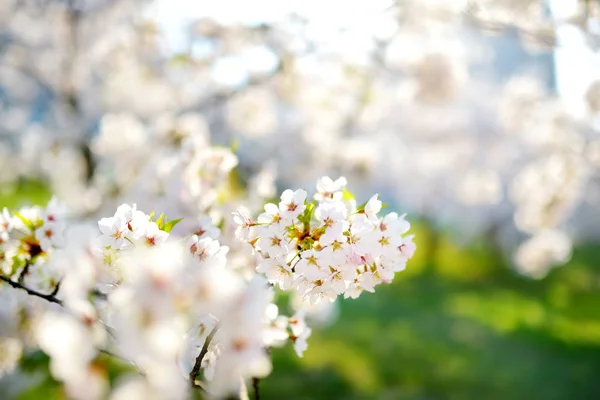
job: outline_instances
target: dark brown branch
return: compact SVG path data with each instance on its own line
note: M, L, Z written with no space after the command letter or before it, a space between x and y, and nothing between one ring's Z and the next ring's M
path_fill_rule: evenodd
M193 368L189 375L190 383L192 387L196 386L195 383L196 378L199 376L200 372L201 364L204 358L208 351L208 348L217 331L219 327L218 322L207 337L199 354L196 360Z
M58 282L54 289L50 295L52 296L56 296L58 293L60 289L61 283L62 282Z
M64 306L63 301L55 297L60 288L60 281L51 294L45 294L29 288L19 282L16 282L5 276L0 275L0 280L5 282L14 288L26 291L30 295L41 298L49 302ZM99 349L99 352L115 358L126 363L130 364L135 367L142 376L146 375L135 363L105 349ZM109 335L115 338L111 328L105 325L104 327ZM209 334L207 341L212 338ZM203 353L206 354L207 350L203 349ZM210 334L214 336L214 331Z
M252 377L252 381L254 396L254 400L260 400L260 379L255 377L253 379Z
M18 282L19 284L24 285L24 280L29 271L30 263L31 262L27 261L24 267L20 273L18 277Z
M16 289L20 289L26 291L30 295L38 297L52 303L58 304L62 306L63 302L55 297L54 295L50 294L45 294L29 288L18 282L13 281L7 277L0 275L0 280L6 282L11 286Z

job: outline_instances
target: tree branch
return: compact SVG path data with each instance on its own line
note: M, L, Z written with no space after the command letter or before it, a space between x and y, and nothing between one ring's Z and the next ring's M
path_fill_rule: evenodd
M56 285L54 289L50 295L51 296L56 296L60 289L61 284L60 280Z
M24 285L24 280L29 271L30 263L31 262L27 261L24 267L20 273L18 277L18 282L19 284Z
M55 297L60 288L60 281L51 294L45 294L29 288L25 286L22 282L23 281L22 277L24 274L22 273L17 283L6 276L0 275L0 280L5 282L14 288L26 291L30 295L41 298L49 302L64 306L63 301ZM136 368L136 369L141 376L145 376L145 372L134 362L123 357L106 349L100 348L99 352L129 364ZM103 325L107 333L114 338L114 334L109 326ZM207 343L213 337L216 330L216 326L207 339ZM206 354L208 345L205 342L206 350L204 346L201 353L202 357ZM29 266L28 262L25 268ZM99 293L93 292L97 295Z
M0 275L0 281L4 281L14 288L26 291L30 295L38 297L52 303L58 304L62 306L63 302L57 298L52 294L45 294L29 288L18 282L14 282L9 278L5 276Z
M190 383L192 387L196 386L195 383L196 378L199 376L202 361L208 351L208 348L216 333L220 325L217 323L210 333L206 339L200 352L196 360L193 368L189 375Z
M254 396L254 400L260 400L260 379L255 377L253 379L252 377L252 381Z

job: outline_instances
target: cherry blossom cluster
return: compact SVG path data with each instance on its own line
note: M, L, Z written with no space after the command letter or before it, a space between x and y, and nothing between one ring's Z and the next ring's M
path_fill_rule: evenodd
M188 376L194 382L202 369L210 394L221 396L238 391L240 383L250 378L266 376L271 370L271 363L266 350L267 344L274 345L273 336L281 337L277 344L282 345L289 335L275 334L268 318L273 313L272 292L263 279L257 276L249 283L227 265L228 246L221 246L218 240L219 229L207 223L206 217L200 220L195 231L188 239L171 237L167 232L174 224L160 218L156 221L133 205L122 204L113 217L101 219L98 224L102 233L99 241L106 266L115 272L117 280L107 296L107 323L114 332L115 344L119 354L132 361L144 371L148 385L154 391L179 398L184 397L188 386ZM200 365L195 369L196 361L206 345Z
M262 214L254 220L245 209L241 209L233 216L238 225L237 236L251 245L256 252L258 260L257 271L266 275L270 283L278 285L282 290L295 289L305 298L316 304L321 299L335 300L339 294L356 299L364 290L372 292L377 284L391 282L395 273L403 270L415 251L412 235L405 235L411 226L405 219L394 212L379 217L383 205L376 194L363 205L357 207L352 195L345 188L347 181L343 177L334 181L327 176L317 182L317 191L312 202L307 202L307 192L301 189L295 191L287 190L282 193L279 204L267 203Z
M303 190L283 192L279 205L268 203L255 222L244 209L233 214L237 237L250 244L252 248L244 247L256 272L249 277L247 269L238 269L229 259L230 248L220 243L221 232L207 215L183 224L188 235L173 234L172 230L181 220L169 220L162 214L146 213L133 204L121 204L111 217L101 218L92 230L83 222L66 224L67 209L54 199L45 207L27 207L12 214L5 209L0 217L1 279L15 290L8 292L0 285L0 301L7 301L7 293L18 293L23 296L6 304L9 311L32 298L42 302L33 329L33 344L49 355L51 374L64 384L68 396L74 399L100 399L112 391L113 398L142 397L152 393L160 398L184 399L194 390L204 390L217 399L241 392L249 381L267 376L273 370L268 349L291 342L298 356L304 355L312 331L306 323L307 308L300 307L292 317L281 314L276 302L276 286L284 290L292 289L314 303L323 297L333 301L339 294L355 298L364 290L373 291L375 285L391 281L395 272L402 270L415 249L407 221L395 213L379 216L382 205L375 195L363 206L357 206L342 177L335 181L325 177L318 181L315 200L309 203ZM112 355L131 365L140 375L113 389L97 360L101 353ZM3 323L6 332L0 330L0 349L8 355L0 370L13 369L25 345L17 333L18 329Z
M12 214L4 207L0 216L0 271L2 275L18 281L25 282L35 289L40 289L44 291L53 291L60 280L59 271L45 266L55 249L63 247L65 243L65 233L67 214L66 208L56 199L52 199L45 209L37 206L29 207L24 207Z
M40 268L55 284L43 286L32 280L36 293L62 306L43 309L35 330L36 344L51 357L50 370L54 377L63 382L70 398L102 398L109 389L105 374L95 363L101 350L115 355L133 365L144 375L122 390L133 390L158 394L160 398L186 398L190 387L198 384L198 379L203 378L203 387L212 395L219 397L239 392L245 380L267 376L272 368L267 348L284 345L291 338L299 355L307 348L306 340L311 332L304 321L304 311L290 318L280 314L274 302L274 291L261 276L256 275L249 281L227 263L228 247L219 243L219 231L206 216L198 219L191 234L184 238L169 233L179 220L168 221L164 215L157 217L139 210L136 204L121 204L112 217L101 218L97 223L100 235L79 230L74 226L56 228L54 224L62 224L64 208L54 200L45 208L25 208L12 215L5 210L3 214L3 244L12 242L11 235L22 231L21 243L29 243L40 248L25 258L28 268ZM22 351L22 341L4 337L0 344L13 361L4 368L11 369ZM30 271L24 279L18 270L13 275L18 288L28 288ZM52 236L53 241L49 247L38 244ZM54 248L60 239L63 248ZM52 233L44 235L44 227ZM3 268L3 276L10 277Z

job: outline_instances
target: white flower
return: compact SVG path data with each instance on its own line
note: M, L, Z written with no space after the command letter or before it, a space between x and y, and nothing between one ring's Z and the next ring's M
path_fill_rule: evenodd
M290 288L293 280L293 273L291 268L284 259L277 257L262 259L257 268L257 272L265 274L270 283L279 285L282 290L286 290Z
M382 202L378 200L378 194L373 195L366 204L364 210L367 217L370 221L374 223L378 223L379 221L377 214L382 208Z
M41 249L46 252L55 247L60 247L65 244L64 237L64 231L65 227L62 223L56 222L45 222L42 226L36 229L35 234L36 239L39 241Z
M374 277L372 272L369 271L358 274L354 279L349 285L348 289L345 293L344 298L357 298L362 292L364 290L371 292L374 292L374 287L378 282L377 278Z
M281 218L287 221L291 221L303 213L306 207L304 203L307 197L307 192L301 189L294 191L288 189L283 192L280 198L279 209L281 214Z
M276 224L283 223L282 217L278 206L272 203L267 203L264 207L265 212L260 214L257 219L258 224Z
M263 342L266 347L277 347L283 345L289 337L287 330L289 322L287 317L279 315L278 306L272 303L267 306L265 314L265 323L266 327L263 333Z
M13 228L14 227L13 218L10 214L7 208L5 207L0 215L0 244L5 241L9 240L9 235Z
M344 204L339 202L327 202L319 205L315 211L315 217L321 221L321 226L325 229L325 233L321 236L319 240L322 245L326 246L331 244L335 241L344 241L343 233L348 230L349 224L347 220L347 210Z
M332 303L338 296L338 291L332 286L330 281L317 281L317 283L309 290L304 294L304 298L312 304L316 304L324 299Z
M311 281L315 281L324 279L330 274L329 268L330 260L325 257L326 255L321 252L310 249L300 253L300 260L295 264L295 269L298 274Z
M345 187L347 185L347 181L345 177L341 177L333 181L329 176L325 176L317 181L317 192L314 196L314 200L321 201L328 199L338 201L342 199L342 191Z
M374 252L376 248L377 238L375 234L375 230L373 225L363 213L358 215L355 215L351 222L349 242L351 243L352 251L361 256Z
M120 215L116 215L115 217L103 218L98 221L98 225L101 232L102 233L101 242L103 246L109 246L115 249L119 249L126 245L126 240L125 238L128 231L127 222L125 218Z
M234 222L237 226L235 234L238 239L243 240L248 240L252 237L251 232L252 227L256 226L256 222L251 218L250 213L248 209L244 207L240 207L236 212L232 213Z
M265 227L261 225L257 231L260 235L260 237L257 244L263 252L268 254L272 257L287 255L289 251L288 240L283 231L271 226Z
M405 215L400 216L396 213L393 212L388 214L383 218L381 220L379 224L379 229L384 232L388 232L392 235L402 235L406 233L410 228L410 224L405 219Z
M201 239L196 235L189 238L186 244L189 249L191 254L197 259L202 262L207 266L223 266L226 262L226 255L229 249L227 246L221 246L218 240L207 237Z
M199 218L194 226L193 225L192 232L200 239L204 238L209 237L213 239L218 239L221 233L219 228L215 227L212 222L212 219L208 216L204 216L206 217Z
M149 221L145 226L145 231L143 235L143 239L144 243L148 245L153 246L161 244L165 242L169 236L169 233L163 231L159 229L158 225L154 221Z
M131 206L127 204L121 204L116 211L114 217L119 217L123 219L127 228L126 235L130 240L136 240L141 238L144 234L150 221L150 216L137 209L136 203Z
M294 343L294 349L297 354L299 357L303 357L303 353L308 347L307 339L311 336L312 330L308 327L303 330L301 334L295 338Z
M66 206L62 203L55 197L52 198L45 208L42 213L42 219L46 222L57 222L64 219L68 215L68 210Z
M411 235L404 237L402 245L400 246L400 250L404 256L408 259L412 258L416 249L416 245L413 241L414 235Z
M289 319L289 325L292 332L294 344L294 349L299 357L303 357L303 353L307 348L307 340L312 332L310 328L306 325L305 318L306 311L302 309L297 312L294 316Z
M386 257L394 257L398 252L399 248L403 243L403 239L401 235L397 233L397 229L388 229L386 225L384 225L384 230L381 229L381 225L380 224L374 232L375 249L374 252L375 254L382 255Z

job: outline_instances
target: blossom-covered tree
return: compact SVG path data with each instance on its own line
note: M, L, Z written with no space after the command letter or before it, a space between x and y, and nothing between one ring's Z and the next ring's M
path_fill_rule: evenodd
M452 226L461 238L487 234L511 254L520 272L539 278L569 258L573 241L597 233L587 222L595 215L594 196L599 162L597 81L586 92L587 114L575 116L544 83L547 77L526 68L499 80L488 71L500 63L493 36L546 55L561 44L559 29L576 30L593 53L597 45L598 4L585 0L567 14L554 15L544 1L405 1L347 5L361 21L352 20L350 11L323 20L296 5L260 23L204 17L187 26L185 47L171 49L149 0L5 0L0 6L0 184L8 188L20 179L41 180L57 198L43 208L4 209L0 217L0 335L1 371L12 370L26 348L40 348L50 356L52 376L64 383L71 397L184 397L194 388L219 397L238 392L272 370L266 349L291 341L301 356L311 331L304 319L312 303L357 296L391 280L415 251L406 219L393 211L383 217L377 192L395 206L439 224ZM99 352L118 357L139 373L133 380L112 388L97 361ZM281 315L274 298L277 291L290 291L298 305L291 317ZM277 200L277 187L307 187L318 179L314 202L305 190L285 190ZM358 198L370 199L360 207L345 188L348 177ZM323 176L346 176L335 180Z

